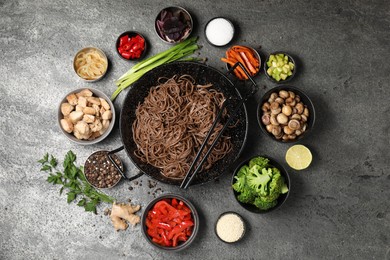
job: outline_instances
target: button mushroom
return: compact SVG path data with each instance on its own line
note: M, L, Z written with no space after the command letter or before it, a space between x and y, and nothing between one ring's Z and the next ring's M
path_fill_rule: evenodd
M278 97L278 94L274 92L274 93L271 94L269 99L268 100L269 104L270 103L274 102L277 97Z
M302 114L304 110L304 106L303 103L299 102L301 103L296 104L295 108L297 109L297 113L300 114Z
M304 114L307 118L309 115L309 111L307 107L305 108L304 109L303 116Z
M269 125L270 123L270 115L268 114L264 114L262 117L262 123L265 125Z
M282 90L280 91L279 92L279 97L283 98L284 99L288 98L290 96L288 92L286 90Z
M270 108L270 103L269 102L265 102L262 106L262 110L263 112L267 112Z
M301 126L299 121L295 119L291 120L288 122L288 127L292 129L293 130L301 129L300 128Z
M271 115L270 119L270 123L273 125L279 125L279 124L276 118L276 115Z
M270 104L271 114L275 115L279 114L281 110L280 105L278 102L273 102Z
M294 130L292 129L288 126L284 126L283 130L285 134L290 135L294 133Z
M282 113L287 116L290 116L292 114L292 110L291 106L287 105L284 105L282 109Z
M287 123L288 122L288 118L285 114L281 113L279 115L278 113L276 120L277 118L278 123L283 125Z
M279 126L273 126L271 132L274 136L276 136L280 135L281 131L281 127Z

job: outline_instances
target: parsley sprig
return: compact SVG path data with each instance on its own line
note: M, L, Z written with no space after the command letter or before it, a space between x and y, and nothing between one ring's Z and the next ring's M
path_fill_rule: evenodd
M58 161L53 155L45 154L42 159L38 161L41 165L41 170L50 173L46 181L55 185L62 185L60 192L60 196L66 187L67 191L67 202L70 203L79 198L77 205L83 207L87 211L92 212L96 214L96 207L100 202L113 203L114 199L111 197L99 192L87 182L83 173L83 166L75 166L76 156L71 150L66 155L63 164L63 170L62 172L57 169Z

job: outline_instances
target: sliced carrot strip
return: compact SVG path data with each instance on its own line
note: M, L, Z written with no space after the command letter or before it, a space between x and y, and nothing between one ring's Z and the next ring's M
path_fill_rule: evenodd
M234 71L235 75L240 79L247 79L247 77L245 73L242 69L241 67L236 67L236 69ZM222 61L229 64L229 65L234 66L236 62L226 58L221 58L221 62Z

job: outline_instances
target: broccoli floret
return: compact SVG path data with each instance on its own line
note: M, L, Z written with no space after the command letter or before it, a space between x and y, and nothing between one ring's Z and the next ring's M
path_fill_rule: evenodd
M277 200L275 200L271 202L267 202L263 201L261 197L257 197L254 202L254 205L260 209L263 210L267 210L276 206L277 204Z
M240 193L237 197L238 200L243 203L253 204L254 201L256 197L256 193L249 187L246 185L244 188L243 192Z
M268 186L269 193L267 195L263 196L262 195L262 200L267 202L271 202L277 200L277 199L280 195L282 190L283 180L281 175L278 169L274 168L273 169L273 175L271 181Z
M286 183L283 177L282 178L282 183L281 190L281 194L284 194L288 192L289 190L289 188L288 188Z
M264 196L268 194L268 189L267 185L270 180L271 180L272 174L272 169L264 169L266 168L261 169L261 167L257 165L254 165L254 166L250 168L246 179L247 179L247 183L249 187L250 187L260 195L264 195Z
M251 159L249 163L249 168L251 168L255 165L257 165L261 168L265 168L267 167L269 163L269 159L262 157L254 157L256 158Z
M234 177L236 181L232 186L234 190L238 192L242 192L244 189L245 184L246 186L246 175L248 172L249 168L247 165L243 165L245 166L241 167L236 176Z

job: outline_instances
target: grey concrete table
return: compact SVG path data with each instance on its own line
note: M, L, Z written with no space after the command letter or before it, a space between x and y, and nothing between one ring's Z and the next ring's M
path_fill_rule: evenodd
M191 259L389 259L390 241L389 213L390 95L390 6L389 1L219 1L116 1L111 3L104 1L21 1L1 0L0 5L0 141L0 259ZM174 192L185 195L195 204L201 213L202 222L199 236L191 248L176 254L161 252L149 246L142 236L139 225L124 232L115 233L109 219L102 215L103 205L96 216L74 205L67 205L65 196L59 196L59 188L48 184L36 161L47 151L61 158L70 149L77 153L80 165L93 150L114 149L121 145L119 132L116 128L104 142L91 146L79 146L68 141L60 132L56 124L57 106L60 100L67 92L80 87L94 87L110 95L115 89L114 81L134 64L117 57L114 46L117 35L127 30L140 30L148 39L151 46L149 56L169 48L154 35L153 19L161 8L171 5L182 5L192 13L196 21L195 35L200 35L199 43L204 46L199 55L208 58L208 64L224 71L224 66L218 59L224 55L225 48L214 48L205 42L203 31L205 23L214 16L226 16L236 23L238 32L235 42L255 47L262 46L261 53L266 54L276 50L285 50L299 57L299 73L291 84L305 90L312 99L317 110L317 121L312 135L302 141L314 154L314 162L308 170L297 172L290 169L292 184L291 196L284 207L270 214L258 215L245 211L235 202L229 185L232 172L228 170L218 181L191 188L187 191L159 183L153 190L148 187L148 177L142 177L143 186L124 182L108 193L123 201L130 199L144 206L156 193ZM276 86L267 80L263 74L256 78L258 84L266 86L247 105L249 112L249 140L240 159L256 154L265 154L275 158L287 167L283 157L290 145L277 143L264 136L257 125L255 109L259 99L266 90ZM77 50L91 45L102 48L108 54L111 69L103 80L92 84L83 83L72 71L72 59ZM213 230L214 223L219 214L229 210L237 211L247 220L249 231L244 241L236 245L227 245L217 240ZM128 172L135 173L136 169L122 153ZM119 112L126 91L114 103Z

